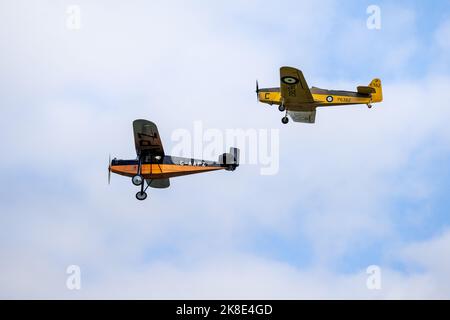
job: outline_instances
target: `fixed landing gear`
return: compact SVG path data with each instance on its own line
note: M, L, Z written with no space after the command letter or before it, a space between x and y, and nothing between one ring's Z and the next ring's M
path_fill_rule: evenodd
M136 198L141 201L145 200L147 197L147 193L144 191L140 191L136 193Z
M372 104L368 103L370 104L367 104L367 106L369 109L372 108Z
M136 186L140 186L143 182L144 179L143 178L140 174L138 174L132 177L132 183Z
M141 176L142 161L142 157L139 157L139 160L137 169L137 173L132 178L132 183L136 186L140 186L140 191L136 193L136 198L141 201L145 200L147 198L147 194L146 191L149 186L149 182L147 180L147 185L145 188L145 181L146 181L142 175Z
M150 185L150 180L143 180L141 184L141 186L140 191L136 193L136 198L141 201L145 200L147 198L147 194L146 191ZM144 189L145 181L147 185Z
M137 173L132 178L132 182L135 186L139 186L142 185L144 180L141 174L142 161L142 157L140 155L139 158L137 169Z
M287 116L287 112L286 108L284 104L284 99L279 106L278 108L280 112L282 112L286 111L286 114L285 115L281 120L283 124L287 124L289 121L288 117Z

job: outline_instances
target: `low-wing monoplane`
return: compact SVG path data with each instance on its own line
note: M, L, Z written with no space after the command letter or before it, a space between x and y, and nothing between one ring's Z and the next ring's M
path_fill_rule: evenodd
M131 177L132 183L137 186L140 186L140 190L136 195L137 200L144 200L148 197L146 191L148 187L157 188L168 188L170 184L169 178L180 176L224 169L230 171L234 171L239 165L239 149L235 148L230 148L230 153L225 153L219 156L218 162L171 156L165 154L158 131L157 126L152 122L145 120L134 120L133 127L137 158L130 160L120 160L115 158L109 161L108 174L108 182L109 184L111 172L121 175Z
M383 101L381 79L373 79L368 86L358 86L356 92L350 91L319 89L315 87L309 88L302 72L296 68L288 67L280 67L280 87L272 88L258 88L258 81L256 84L256 90L258 101L272 105L279 105L278 109L282 112L286 111L285 115L282 119L282 123L286 124L289 120L288 115L292 118L294 122L315 123L316 111L316 107L323 107L358 104L363 104L371 108L373 103L375 103Z

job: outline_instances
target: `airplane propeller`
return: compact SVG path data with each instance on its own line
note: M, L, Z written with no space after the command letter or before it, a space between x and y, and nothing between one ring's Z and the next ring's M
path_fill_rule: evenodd
M108 185L110 184L111 172L111 155L109 155L109 160L108 164L109 162L108 169Z
M257 79L256 81L256 91L255 91L257 95L257 101L259 101L258 97L259 91L259 87Z

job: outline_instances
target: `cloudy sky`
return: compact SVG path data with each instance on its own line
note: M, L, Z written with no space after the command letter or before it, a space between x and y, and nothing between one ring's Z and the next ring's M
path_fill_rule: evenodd
M2 155L0 165L0 298L284 298L288 299L311 298L450 298L450 166L450 103L450 1L346 1L323 0L319 7L315 1L228 1L213 4L209 1L24 1L0 0L0 127ZM205 129L275 130L279 137L279 171L273 175L261 175L261 164L243 164L234 172L216 172L173 179L169 190L152 189L147 200L139 203L134 196L136 189L126 177L112 176L112 185L107 184L108 154L125 159L135 158L131 122L138 117L157 122L166 151L174 147L173 133L181 129L190 132L199 121ZM255 78L264 86L278 86L278 68L284 64L302 69L310 86L351 90L378 77L383 80L384 102L369 109L362 105L318 110L315 125L291 123L282 126L278 109L257 103L254 92ZM69 290L66 285L68 265L81 267L81 290ZM381 29L368 29L368 6L377 5L381 15ZM377 291L367 287L369 265L378 267L381 283ZM80 10L80 29L73 28L71 4Z

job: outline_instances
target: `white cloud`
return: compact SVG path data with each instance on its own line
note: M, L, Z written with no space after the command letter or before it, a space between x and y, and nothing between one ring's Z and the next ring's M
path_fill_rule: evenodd
M450 20L448 20L441 24L435 33L435 40L438 46L447 51L447 52L450 51L450 45L448 41L450 37Z
M446 20L441 23L435 31L432 40L433 40L431 48L433 55L431 60L434 73L439 74L447 74L450 69L450 65L448 57L450 52L450 45L448 44L448 40L450 36L450 20Z
M448 273L450 269L450 258L448 254L450 247L450 230L444 230L443 232L428 240L411 244L406 247L401 254L404 260L411 262L415 265L424 269L429 273L433 273L439 276L442 285L448 288L449 282Z
M436 284L447 276L436 266L438 250L429 250L428 265L420 258L426 273L404 274L380 263L386 278L382 292L367 291L365 268L353 267L360 271L344 274L333 268L338 258L381 241L393 241L402 252L390 206L393 197L432 197L433 184L420 172L438 152L449 152L448 112L441 100L441 93L450 86L449 76L384 82L385 102L371 109L353 107L319 110L315 126L293 124L281 127L278 110L254 103L253 79L261 76L268 85L277 84L277 68L285 62L313 71L330 54L320 49L333 32L336 5L330 1L320 13L313 5L296 5L295 17L282 22L276 9L251 2L237 11L235 6L204 7L201 3L181 6L161 2L128 6L114 2L80 2L83 28L77 32L65 30L64 4L2 2L0 37L2 52L2 112L1 125L4 183L2 188L0 296L7 297L96 297L207 298L234 297L317 298L442 297L447 293ZM170 131L180 127L190 129L194 120L203 119L206 128L281 128L280 174L272 177L260 177L258 168L243 165L235 173L223 172L174 179L170 190L153 190L145 204L134 200L135 189L127 179L114 175L111 187L106 185L107 156L134 157L130 121L144 116L158 123L165 145L170 149ZM312 248L305 267L251 249L264 232L286 240L291 245ZM416 42L412 36L397 44L396 32L385 41L393 45L379 65L385 71L400 60L408 60ZM77 263L82 267L83 290L71 293L64 287L66 266ZM356 84L349 74L346 81L316 79L306 74L311 85L350 89ZM399 175L417 152L427 153L424 161L412 164L413 180L405 182ZM342 45L341 63L350 65L354 57L347 53L365 51L348 41ZM364 32L350 22L336 40ZM402 28L409 27L414 15L404 14ZM440 149L424 148L431 138ZM294 44L310 43L308 50ZM413 44L403 53L404 44ZM275 11L275 19L265 19ZM411 263L410 255L401 261Z

